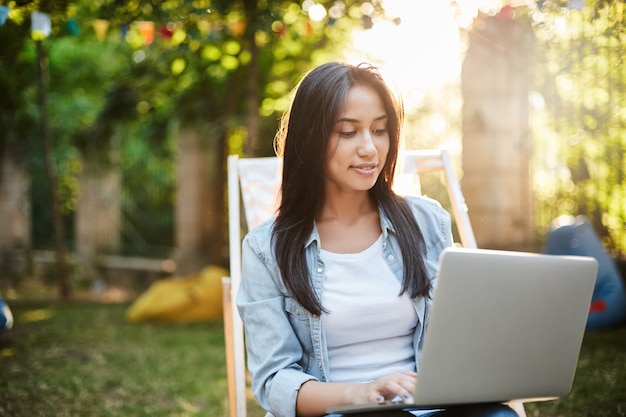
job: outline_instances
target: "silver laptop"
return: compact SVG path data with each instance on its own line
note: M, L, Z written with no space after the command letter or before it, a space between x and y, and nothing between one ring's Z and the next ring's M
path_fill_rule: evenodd
M535 254L519 252L458 248L447 248L440 257L437 281L429 323L425 335L417 382L412 403L395 402L380 404L353 405L329 408L326 412L347 414L388 409L427 409L474 403L547 400L565 396L571 390L596 277L598 265L594 258Z

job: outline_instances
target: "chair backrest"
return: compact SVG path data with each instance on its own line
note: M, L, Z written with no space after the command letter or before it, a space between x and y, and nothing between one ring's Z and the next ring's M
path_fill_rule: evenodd
M442 170L450 202L453 216L457 227L462 246L475 249L477 245L468 213L468 209L457 177L447 150L443 149L435 149L431 150L408 150L401 153L402 156L399 161L399 173L396 177L395 191L404 195L421 195L420 174Z
M256 158L241 158L232 154L228 159L228 201L230 264L230 277L223 278L224 328L225 335L229 405L229 417L246 417L247 411L245 351L243 325L234 302L241 279L241 248L242 230L253 228L274 215L279 203L280 182L282 175L282 160L276 157ZM403 151L396 191L406 195L420 195L419 174L439 170L443 171L447 189L462 245L468 247L477 247L462 192L447 151L442 150ZM241 221L241 208L240 201L243 201L243 211L245 219L245 226ZM523 408L515 408L520 416L525 416Z
M278 206L282 163L278 157L254 158L240 158L236 155L229 155L228 160L228 203L229 237L230 277L223 277L223 302L229 405L229 417L245 417L247 413L245 351L243 325L234 303L241 279L241 248L242 230L250 230L273 216ZM241 206L239 202L243 202L243 211L245 223L241 221Z
M237 156L232 156L228 159L237 165L241 191L241 197L243 201L243 210L247 228L252 229L273 216L278 208L279 201L280 183L282 171L282 160L276 157L254 158L237 158Z

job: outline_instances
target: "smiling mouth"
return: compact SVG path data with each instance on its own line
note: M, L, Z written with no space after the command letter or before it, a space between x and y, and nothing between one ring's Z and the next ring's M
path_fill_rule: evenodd
M353 169L364 172L370 172L375 171L376 167L377 166L352 166Z

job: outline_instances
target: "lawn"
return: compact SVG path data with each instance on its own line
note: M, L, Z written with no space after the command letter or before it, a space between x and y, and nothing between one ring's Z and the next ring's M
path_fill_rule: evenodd
M223 331L221 322L183 325L137 324L127 322L124 315L128 304L114 303L75 302L63 305L53 302L13 302L11 306L16 322L14 328L3 335L0 341L0 416L20 417L51 416L152 416L198 416L227 417L227 392L224 362ZM626 325L610 331L591 332L586 335L572 392L564 399L542 403L526 404L528 417L551 417L626 416ZM252 399L249 404L250 417L261 417L263 413Z
M4 335L0 344L0 416L20 417L51 416L91 417L98 416L227 416L227 386L226 381L223 330L221 322L183 325L138 324L127 322L124 315L128 304L81 303L61 305L54 303L12 303L11 307L15 318L15 327ZM260 411L251 416L263 415Z

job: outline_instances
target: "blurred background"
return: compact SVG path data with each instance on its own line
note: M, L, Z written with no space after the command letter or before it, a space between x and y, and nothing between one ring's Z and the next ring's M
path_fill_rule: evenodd
M229 416L221 278L228 273L227 155L273 156L273 137L294 87L306 71L327 61L371 62L382 67L404 98L406 115L404 149L446 148L451 156L464 195L476 240L480 248L577 253L598 256L604 265L590 313L612 318L585 335L572 392L560 400L525 404L528 417L626 417L626 291L614 264L624 270L626 251L626 43L625 0L0 0L0 370L0 416L212 416ZM422 192L450 207L443 178L437 174L420 177ZM265 413L248 392L249 416L262 417Z
M62 300L81 290L102 291L119 285L137 291L162 276L193 274L208 265L228 266L226 194L226 155L273 156L273 137L292 90L304 72L326 61L372 62L384 68L402 94L406 108L405 149L447 148L453 157L479 247L541 251L553 220L563 215L586 216L611 256L620 261L626 252L626 76L624 65L624 2L616 0L452 0L448 1L356 0L130 0L45 0L37 1L0 1L0 293L9 299L34 280L54 287ZM445 188L438 177L423 183L421 190L446 204Z

